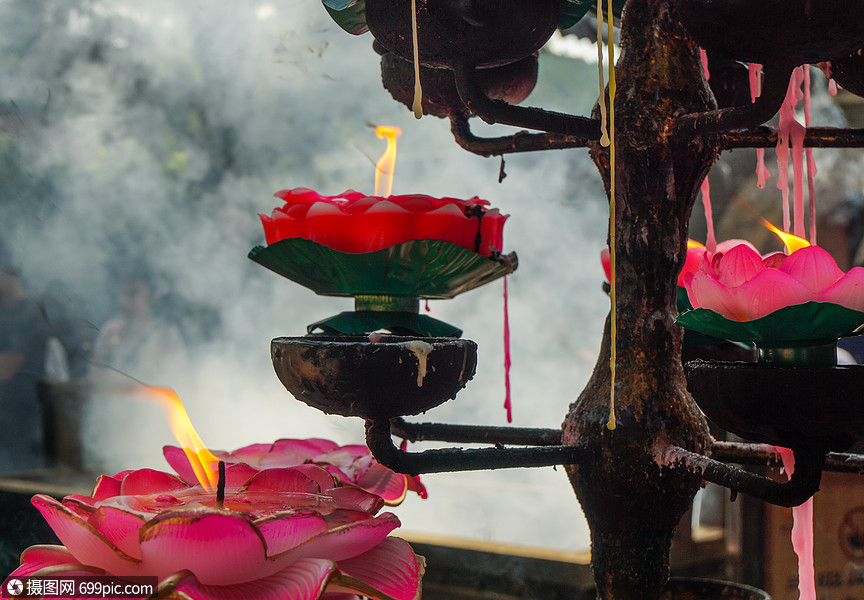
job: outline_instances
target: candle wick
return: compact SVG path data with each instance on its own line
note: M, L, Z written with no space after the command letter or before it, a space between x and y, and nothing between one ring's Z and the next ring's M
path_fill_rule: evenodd
M218 509L222 509L224 504L226 481L225 468L225 461L219 461L218 466L218 479L216 501L216 506Z

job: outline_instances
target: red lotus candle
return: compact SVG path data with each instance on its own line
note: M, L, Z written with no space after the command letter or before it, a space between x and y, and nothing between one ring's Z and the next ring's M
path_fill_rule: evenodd
M275 208L270 215L260 215L267 243L272 244L286 238L302 238L312 240L341 252L362 253L375 251L408 241L429 239L447 241L488 257L502 249L504 224L509 215L502 215L497 208L489 208L489 202L476 197L466 200L445 197L440 198L424 195L369 196L350 190L336 196L324 196L305 187L279 191L275 196L285 201L283 206Z

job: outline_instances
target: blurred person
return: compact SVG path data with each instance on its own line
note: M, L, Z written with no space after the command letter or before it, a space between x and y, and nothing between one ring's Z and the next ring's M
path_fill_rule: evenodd
M0 471L22 471L44 466L45 454L43 439L42 407L39 398L39 384L43 380L50 329L37 303L27 292L16 268L6 259L0 259Z

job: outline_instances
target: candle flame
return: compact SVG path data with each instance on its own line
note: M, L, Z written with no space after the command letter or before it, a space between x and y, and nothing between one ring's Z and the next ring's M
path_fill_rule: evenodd
M766 219L760 216L760 218L765 227L777 235L783 242L786 248L787 254L791 254L798 249L812 245L807 240L784 231L775 226Z
M182 447L199 482L207 492L216 492L219 478L218 471L219 459L208 450L198 435L179 396L173 389L150 386L146 386L147 390L153 392L153 396L162 406L166 412L172 432L178 443Z
M697 241L692 239L688 239L687 243L687 247L688 249L705 247L704 246L704 245Z
M384 153L376 164L375 183L375 196L387 197L391 195L393 179L395 171L396 151L396 139L402 132L400 128L388 126L379 126L375 128L376 135L380 138L387 140L387 145Z

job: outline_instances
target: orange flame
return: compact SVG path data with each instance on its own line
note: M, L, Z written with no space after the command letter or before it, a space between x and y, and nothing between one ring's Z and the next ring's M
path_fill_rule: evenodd
M210 452L203 443L196 431L180 398L173 389L150 386L145 386L148 390L152 391L166 412L173 435L186 454L197 478L202 487L209 492L215 492L218 484L218 469L219 459Z
M705 247L704 246L704 245L697 241L692 239L688 239L687 243L687 247L688 249Z
M402 132L400 128L387 126L379 126L375 128L376 136L382 139L386 138L387 142L386 150L376 164L375 183L375 196L387 197L391 195L393 179L395 171L396 151L396 139Z
M760 216L760 219L766 228L767 228L774 233L781 239L785 246L788 254L790 254L799 249L811 245L807 240L786 232L776 227L766 219Z

